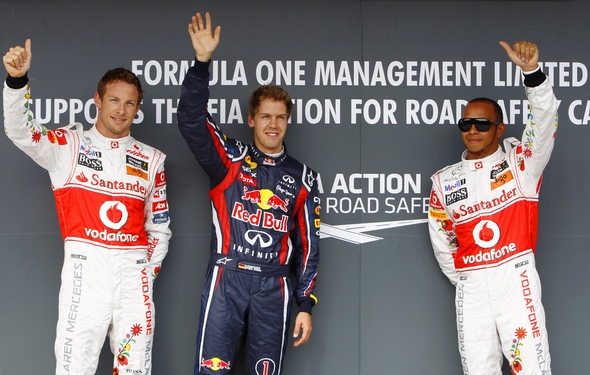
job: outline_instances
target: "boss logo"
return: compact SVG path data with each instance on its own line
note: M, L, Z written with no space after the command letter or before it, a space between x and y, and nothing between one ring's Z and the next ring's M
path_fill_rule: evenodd
M445 195L445 201L447 206L448 206L455 203L468 197L467 189L466 188L462 188L458 190Z

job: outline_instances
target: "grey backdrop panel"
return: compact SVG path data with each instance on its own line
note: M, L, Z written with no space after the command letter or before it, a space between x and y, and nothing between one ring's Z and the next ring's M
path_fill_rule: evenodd
M588 15L590 3L574 1L222 1L0 1L0 53L30 37L33 41L33 66L30 73L33 99L41 99L39 112L51 129L69 123L70 116L90 127L93 111L76 113L75 103L89 101L103 72L115 66L136 67L146 91L142 121L132 127L134 137L167 152L168 191L173 233L170 251L156 285L157 326L153 357L155 374L187 374L192 372L201 292L207 262L211 223L207 180L178 133L174 109L180 92L178 67L194 58L186 28L192 13L210 11L215 24L222 24L222 41L214 56L221 75L211 91L222 127L229 135L249 142L252 132L240 121L228 121L232 102L237 100L244 120L247 96L257 86L256 67L301 71L299 84L292 73L290 82L280 81L297 101L286 142L290 153L322 174L322 221L333 236L321 240L322 258L317 290L320 303L314 309L314 329L310 342L300 348L288 348L285 374L460 374L454 321L453 292L434 261L425 223L399 227L400 220L423 220L430 187L429 175L458 159L463 148L456 126L457 102L482 95L505 102L508 108L508 135L521 135L523 87L508 84L506 57L498 41L532 40L540 45L542 62L548 62L560 108L560 125L554 153L545 173L541 197L537 264L542 278L554 374L583 374L590 366L587 339L590 329L585 322L590 312L588 230L589 203L582 199L588 185L589 149L587 69L590 62ZM62 245L48 176L5 137L0 137L0 167L2 200L0 240L0 374L52 374L55 365L53 354ZM439 68L441 82L419 83L421 64ZM105 346L97 373L110 374L112 357ZM472 73L470 84L456 80L456 68L466 68ZM354 63L368 73L368 83L355 83ZM334 63L334 76L315 76L320 67L328 67ZM367 228L361 236L350 233L348 224ZM65 113L56 115L55 105L66 102ZM226 84L238 69L238 84ZM385 73L384 84L380 82L379 65ZM388 67L394 67L391 81L386 76ZM449 71L445 87L442 67ZM233 367L243 367L243 355ZM415 61L417 75L409 77Z

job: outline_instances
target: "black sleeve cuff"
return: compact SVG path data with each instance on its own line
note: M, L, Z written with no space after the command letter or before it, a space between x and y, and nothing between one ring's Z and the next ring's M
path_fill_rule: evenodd
M29 80L27 74L23 75L25 76L17 77L13 77L9 75L7 76L6 81L7 86L12 89L20 89L26 86Z
M313 299L312 301L310 297L309 299L305 299L299 302L299 311L308 313L311 315L312 308L313 304Z
M539 69L530 74L524 74L524 85L528 87L536 87L542 84L546 79L547 78L545 74Z
M209 76L209 68L211 61L210 59L208 62L202 62L198 60L195 57L195 62L193 68L192 68L194 73L196 77L201 78L208 78Z

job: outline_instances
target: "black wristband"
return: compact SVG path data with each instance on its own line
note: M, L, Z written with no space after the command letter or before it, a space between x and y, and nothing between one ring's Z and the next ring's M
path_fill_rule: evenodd
M9 88L14 89L20 89L26 86L29 80L27 74L23 75L25 76L17 77L13 77L9 75L6 79L6 83Z
M536 87L540 85L544 82L547 77L539 68L538 70L530 74L525 74L524 77L524 82L525 86L530 87Z

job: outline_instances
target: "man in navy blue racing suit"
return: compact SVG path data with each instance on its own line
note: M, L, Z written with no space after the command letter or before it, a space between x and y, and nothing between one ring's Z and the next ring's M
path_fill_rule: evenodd
M313 294L319 258L319 203L316 173L287 154L283 141L293 103L287 92L274 85L263 86L254 91L249 102L248 125L254 130L254 142L248 145L227 137L217 126L207 111L209 74L208 69L211 57L219 42L220 25L213 31L209 13L204 21L198 12L192 19L188 29L196 55L195 65L189 69L183 83L181 98L177 113L180 130L200 165L210 177L211 187L210 194L213 216L213 231L210 260L203 295L194 374L224 374L231 370L237 344L245 331L250 373L255 374L280 374L286 349L292 293L289 277L289 268L293 269L296 279L294 294L300 310L296 318L294 333L296 347L308 341L311 330L311 308L317 301Z

